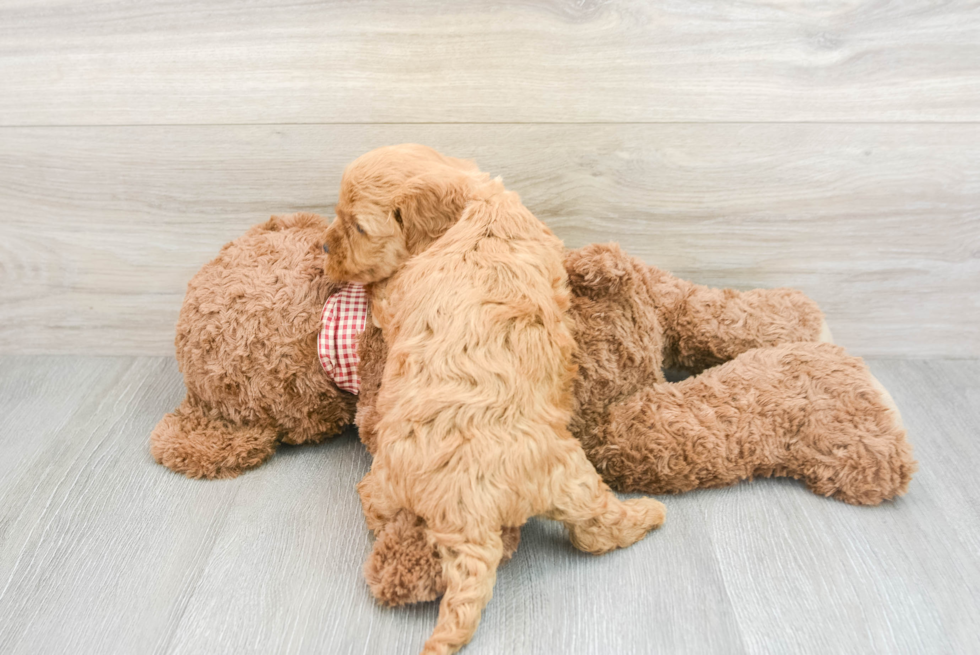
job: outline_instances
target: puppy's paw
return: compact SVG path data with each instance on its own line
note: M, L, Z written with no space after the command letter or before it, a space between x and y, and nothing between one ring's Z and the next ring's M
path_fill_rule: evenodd
M626 502L629 503L636 503L636 507L642 517L641 524L645 532L661 527L665 521L666 515L666 508L662 503L652 498L637 498Z

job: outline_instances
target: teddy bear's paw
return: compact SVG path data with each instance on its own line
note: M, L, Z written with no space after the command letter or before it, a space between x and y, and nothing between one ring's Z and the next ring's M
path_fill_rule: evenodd
M820 329L817 341L823 343L827 343L834 344L833 336L825 318L824 318L821 323Z
M814 451L820 453L819 458L802 460L801 476L815 493L858 505L876 505L905 493L917 466L913 458L900 412L892 396L859 359L851 367L852 381L839 382L838 388L851 388L853 392L836 396L837 407L832 421L823 426L824 437L814 441Z
M892 421L895 429L904 432L904 423L899 410L892 396L884 386L874 375L869 373L869 378L872 385L878 393L880 402L884 406Z
M410 512L402 511L379 531L372 551L364 567L364 575L372 594L381 605L391 607L434 600L446 592L441 563L436 546L428 541L423 521Z
M853 465L844 469L849 475L842 476L840 487L833 495L839 499L854 504L876 505L904 494L917 467L912 455L912 450L906 439L906 432L900 411L890 393L875 376L868 371L867 376L872 388L871 395L876 395L878 415L876 423L879 427L875 434L864 441L865 448L860 458L856 457Z
M226 421L209 418L201 409L190 405L186 399L175 412L166 415L155 428L151 436L151 454L157 462L188 477L214 479L235 477L246 470L262 464L274 453L277 443L277 430L266 426L239 426Z

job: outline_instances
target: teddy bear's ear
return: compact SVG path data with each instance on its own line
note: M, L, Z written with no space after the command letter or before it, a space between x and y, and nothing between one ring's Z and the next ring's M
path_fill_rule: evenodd
M467 203L472 179L471 175L450 166L442 166L409 179L404 184L394 200L391 217L403 229L408 250L414 254L424 249L458 221Z
M292 228L305 228L312 227L325 229L329 222L321 216L308 212L299 212L296 213L280 215L274 215L262 226L265 231L279 231Z
M564 261L570 286L579 294L591 297L597 297L621 292L631 284L636 276L634 260L624 253L616 242L606 244L593 244L567 253Z

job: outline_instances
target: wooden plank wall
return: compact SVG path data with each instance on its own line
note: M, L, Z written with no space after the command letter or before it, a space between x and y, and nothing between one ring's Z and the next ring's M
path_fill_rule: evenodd
M798 286L822 304L838 341L860 355L980 357L980 3L843 0L816 3L749 1L389 2L298 3L170 0L130 3L112 1L14 0L0 5L0 353L169 354L185 283L225 242L271 214L308 209L330 214L343 164L378 145L415 140L476 161L520 192L528 206L572 246L615 239L644 260L703 283L735 287Z

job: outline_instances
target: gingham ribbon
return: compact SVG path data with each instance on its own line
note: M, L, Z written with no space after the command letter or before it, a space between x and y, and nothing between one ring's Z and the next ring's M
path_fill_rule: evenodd
M321 317L321 329L318 335L317 343L318 355L322 366L338 387L354 394L359 393L360 381L358 371L359 357L357 352L358 338L365 328L368 309L368 302L363 284L349 283L327 299Z

